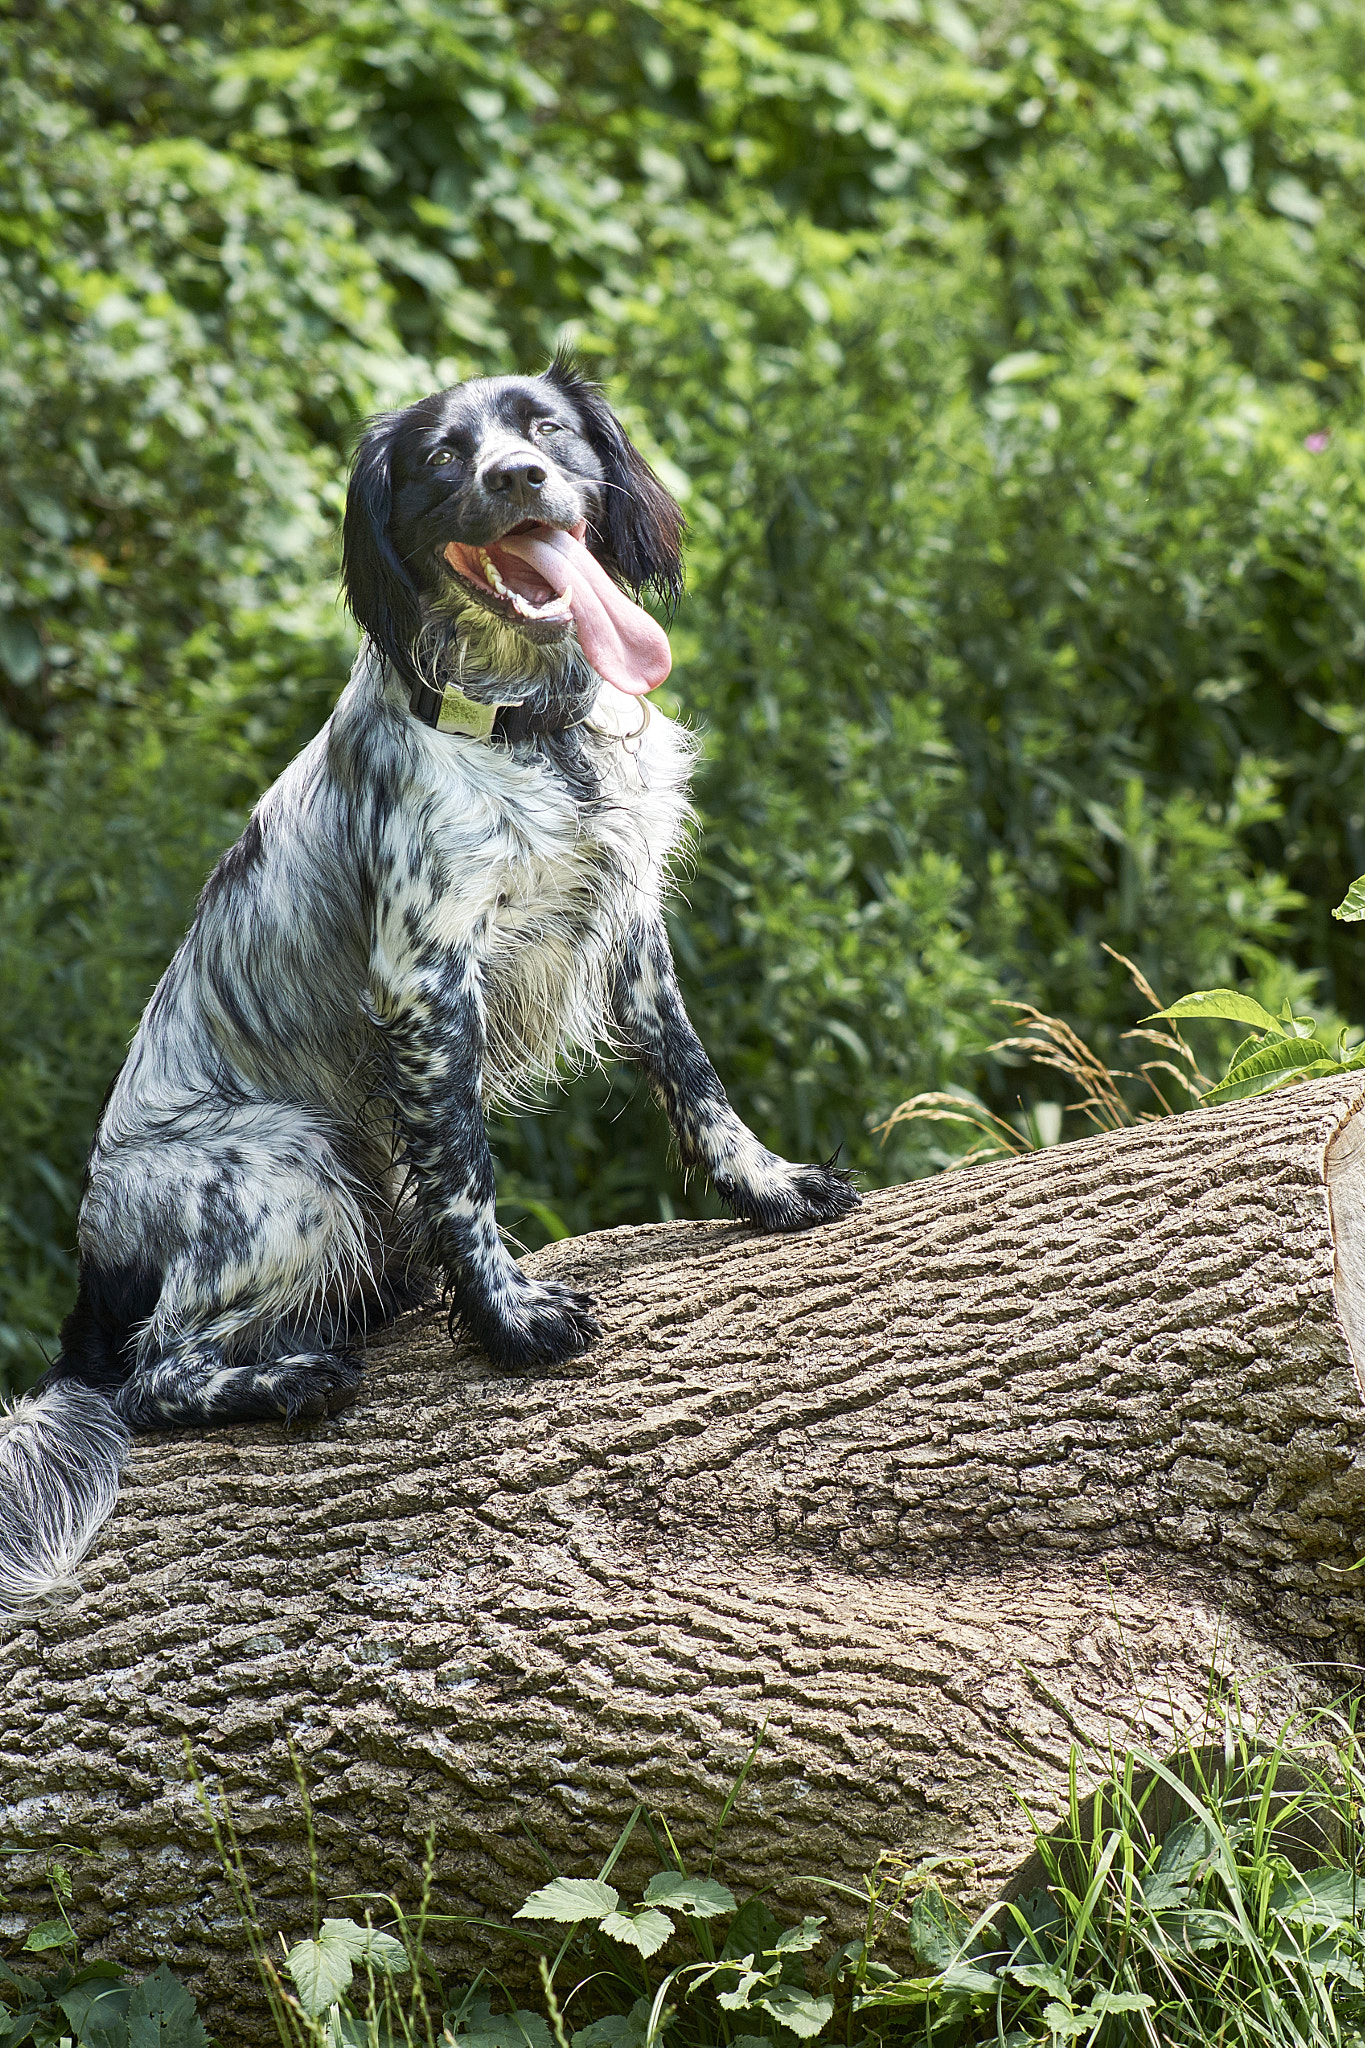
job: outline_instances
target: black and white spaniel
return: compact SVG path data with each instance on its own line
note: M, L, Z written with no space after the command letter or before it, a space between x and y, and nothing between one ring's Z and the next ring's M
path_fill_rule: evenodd
M568 1060L604 1045L639 1062L668 1116L685 1167L704 1170L733 1214L764 1229L797 1229L842 1216L858 1199L840 1171L777 1158L738 1119L683 1009L661 912L670 865L688 822L689 737L647 702L671 665L666 634L626 591L680 595L682 518L597 390L562 357L542 376L474 380L372 422L356 455L344 525L344 588L365 636L351 679L326 726L272 787L207 882L189 933L154 993L100 1118L80 1212L80 1292L42 1386L0 1419L0 1607L13 1608L63 1587L114 1503L129 1432L261 1418L318 1418L356 1399L364 1332L441 1285L459 1322L504 1371L549 1368L586 1350L600 1332L586 1296L524 1274L500 1239L485 1113L526 1099Z

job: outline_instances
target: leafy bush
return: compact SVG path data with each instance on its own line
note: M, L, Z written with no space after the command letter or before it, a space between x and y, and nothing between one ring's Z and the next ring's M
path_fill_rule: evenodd
M1006 14L990 0L754 0L550 7L517 0L253 0L226 13L204 0L29 0L6 16L0 106L0 704L7 817L0 857L7 1020L0 1057L0 1325L12 1375L35 1369L68 1290L80 1161L105 1086L215 847L329 706L353 645L333 593L346 441L363 412L472 372L529 366L567 330L687 502L693 549L671 702L706 727L700 859L675 929L690 1004L743 1113L789 1154L844 1153L873 1180L930 1170L962 1149L947 1127L900 1123L883 1149L869 1128L907 1095L959 1081L1008 1114L1019 1076L985 1053L1000 993L1064 1016L1109 1060L1133 1009L1106 937L1164 990L1249 982L1269 1013L1310 999L1327 1032L1365 1008L1365 967L1325 913L1365 862L1359 764L1365 741L1365 437L1360 430L1365 27L1350 0L1025 0ZM666 1163L663 1132L629 1075L582 1080L561 1115L500 1129L505 1220L528 1237L708 1206Z

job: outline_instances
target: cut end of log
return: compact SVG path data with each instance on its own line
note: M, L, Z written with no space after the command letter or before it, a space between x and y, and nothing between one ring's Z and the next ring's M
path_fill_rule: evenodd
M1365 1402L1365 1114L1358 1108L1341 1125L1327 1147L1324 1167L1334 1250L1334 1291L1338 1314L1346 1336L1359 1389Z

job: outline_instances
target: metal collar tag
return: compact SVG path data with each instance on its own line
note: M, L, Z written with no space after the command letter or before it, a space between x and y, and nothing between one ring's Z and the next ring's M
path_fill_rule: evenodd
M498 712L503 706L475 702L453 685L447 684L444 689L441 703L435 723L438 731L466 736L486 742L491 737Z

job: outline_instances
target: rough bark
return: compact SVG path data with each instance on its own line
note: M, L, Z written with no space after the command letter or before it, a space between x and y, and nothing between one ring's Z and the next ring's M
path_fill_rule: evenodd
M1365 1644L1365 1414L1355 1359L1365 1359L1365 1096L1352 1076L874 1195L844 1224L791 1239L710 1223L621 1230L550 1248L534 1262L592 1290L609 1334L582 1367L552 1379L501 1379L432 1318L410 1318L374 1344L362 1404L326 1426L144 1440L80 1602L17 1627L1 1647L3 1838L13 1846L84 1845L76 1898L83 1924L130 1967L164 1954L197 1978L231 2043L259 2038L242 1991L244 1958L182 1754L231 1799L267 1923L295 1938L311 1919L290 1741L311 1787L328 1888L415 1891L424 1835L437 1829L440 1905L502 1919L541 1875L521 1822L574 1874L591 1873L637 1797L665 1809L684 1844L704 1837L760 1724L765 1745L727 1832L723 1871L839 1913L802 1872L854 1881L882 1852L963 1854L965 1893L984 1897L1032 1845L1016 1791L1042 1816L1057 1812L1074 1741L1169 1747L1235 1689L1244 1715L1274 1720L1350 1687ZM11 1865L4 1887L19 1905L36 1896L38 1862ZM486 1959L483 1935L454 1940L452 1960Z

